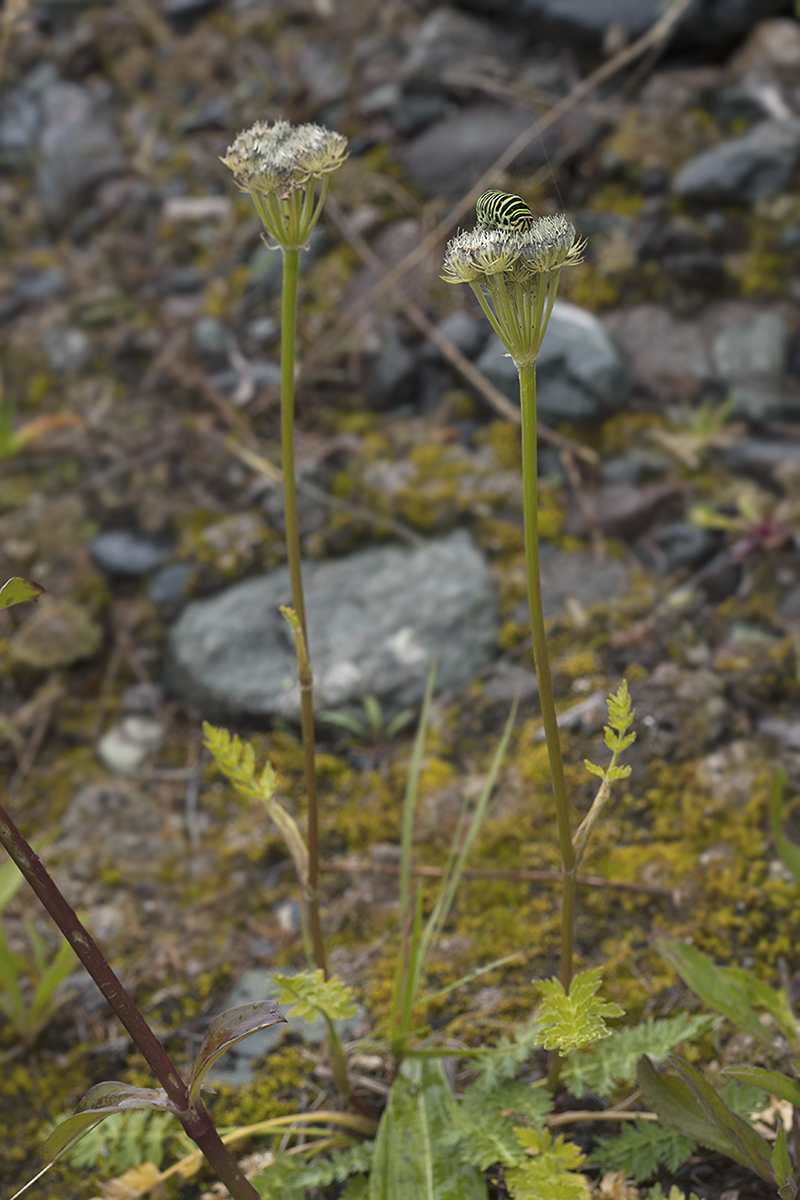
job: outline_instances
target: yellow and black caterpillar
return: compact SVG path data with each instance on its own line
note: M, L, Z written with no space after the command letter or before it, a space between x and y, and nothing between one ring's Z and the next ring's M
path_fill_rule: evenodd
M476 214L478 223L484 226L523 230L529 230L535 219L532 210L519 196L494 190L489 190L482 194L476 202Z

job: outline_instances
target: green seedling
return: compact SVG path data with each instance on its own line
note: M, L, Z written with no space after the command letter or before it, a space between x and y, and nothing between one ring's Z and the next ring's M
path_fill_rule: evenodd
M715 407L711 401L703 401L697 411L684 413L683 418L674 422L674 426L671 430L650 429L650 438L666 449L685 466L692 470L699 470L711 450L730 446L740 439L742 432L741 425L728 425L727 423L735 405L735 398L730 398Z
M387 721L379 700L374 695L368 695L363 702L363 717L352 713L324 710L319 713L319 719L347 731L361 744L376 747L389 742L408 726L414 715L414 709L410 708L404 710L392 719Z

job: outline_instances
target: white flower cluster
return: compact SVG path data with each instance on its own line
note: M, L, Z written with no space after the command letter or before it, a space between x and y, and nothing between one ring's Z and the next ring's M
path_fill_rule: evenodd
M339 167L347 156L347 139L341 134L312 123L295 126L284 120L278 120L271 125L267 122L258 122L238 135L222 160L231 170L240 189L253 193L274 194L283 199L287 199L311 180L320 178Z
M575 228L563 214L541 217L527 230L479 227L460 233L448 243L445 255L443 279L452 283L485 283L499 275L508 277L517 283L534 282L539 275L581 262L585 242L577 239Z

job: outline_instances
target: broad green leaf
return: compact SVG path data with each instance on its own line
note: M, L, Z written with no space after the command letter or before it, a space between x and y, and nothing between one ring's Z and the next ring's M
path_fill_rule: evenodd
M727 1132L720 1132L714 1123L709 1120L690 1089L684 1081L671 1075L659 1074L645 1054L640 1060L637 1071L637 1081L647 1106L655 1111L664 1125L720 1153L733 1157L734 1147Z
M681 1077L680 1081L667 1077L659 1077L647 1058L643 1056L639 1072L639 1085L647 1101L655 1110L664 1123L727 1155L771 1182L775 1182L771 1163L772 1147L746 1121L731 1110L697 1070L674 1056L670 1061ZM703 1131L696 1125L691 1128L692 1109L702 1117ZM681 1082L685 1090L674 1088L676 1082ZM706 1129L710 1129L712 1141L707 1139ZM694 1107L687 1102L689 1097L695 1102ZM669 1093L665 1104L665 1091ZM681 1121L682 1128L674 1122Z
M753 1067L732 1067L723 1069L722 1075L746 1084L750 1084L762 1089L771 1095L787 1101L800 1108L800 1085L782 1072Z
M292 977L273 972L273 979L277 989L278 1003L286 1008L287 1014L308 1022L313 1021L321 1014L331 1020L340 1020L357 1016L358 1007L350 988L335 976L326 980L321 969L303 971Z
M548 1130L537 1130L517 1127L515 1131L520 1144L530 1156L521 1165L508 1168L505 1173L506 1185L513 1200L591 1200L591 1192L588 1180L574 1171L585 1161L585 1156L578 1146L559 1135L554 1139Z
M563 986L557 978L534 983L543 994L545 998L536 1014L542 1045L547 1050L557 1049L566 1052L610 1036L612 1031L607 1028L605 1020L625 1015L620 1005L598 999L596 994L601 984L601 967L575 975L571 982L569 995L565 994Z
M194 1106L199 1096L202 1081L208 1071L224 1053L234 1045L256 1032L285 1020L277 1005L271 1001L260 1001L236 1007L226 1011L214 1018L208 1028L192 1067L189 1085L189 1103Z
M31 600L35 601L46 591L41 585L23 578L16 577L7 581L0 589L0 610Z
M779 1121L778 1126L776 1140L771 1160L776 1182L780 1187L789 1184L795 1184L795 1192L786 1194L796 1195L797 1190L795 1178L793 1172L793 1166L789 1152L787 1137L783 1123Z
M756 978L751 972L741 968L728 967L718 969L726 985L735 987L752 1007L764 1010L774 1018L793 1050L797 1050L799 1044L795 1019L784 990L774 988L765 982Z
M704 1002L727 1018L742 1031L748 1033L762 1045L772 1048L772 1037L761 1022L747 995L748 989L729 972L727 976L696 948L674 939L657 936L653 939L658 953L668 962L684 981Z
M394 1084L378 1130L368 1191L369 1200L487 1200L487 1187L483 1176L475 1167L461 1161L446 1144L444 1135L453 1127L456 1104L439 1063L428 1059L404 1060Z
M79 1103L74 1114L59 1124L46 1140L43 1150L44 1156L50 1161L54 1161L77 1143L88 1130L112 1113L144 1108L158 1109L174 1113L178 1111L162 1089L141 1088L114 1081L97 1084L87 1092Z
M772 781L770 797L770 821L772 833L776 848L784 863L794 876L796 881L800 885L800 848L791 841L785 834L783 824L784 798L784 791L788 773L782 769L776 772Z

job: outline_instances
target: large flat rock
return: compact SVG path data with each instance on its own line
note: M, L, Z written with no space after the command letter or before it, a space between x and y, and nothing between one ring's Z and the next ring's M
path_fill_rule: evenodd
M315 678L315 705L321 709L339 709L357 705L368 695L377 696L387 717L420 703L432 661L438 660L437 689L448 690L465 686L494 653L498 626L496 588L488 566L480 550L464 530L420 547L385 547L365 550L338 560L310 562L303 566L310 648ZM288 567L235 585L216 596L190 603L169 632L165 671L166 682L171 691L205 716L298 718L299 702L293 641L278 607L292 603Z

